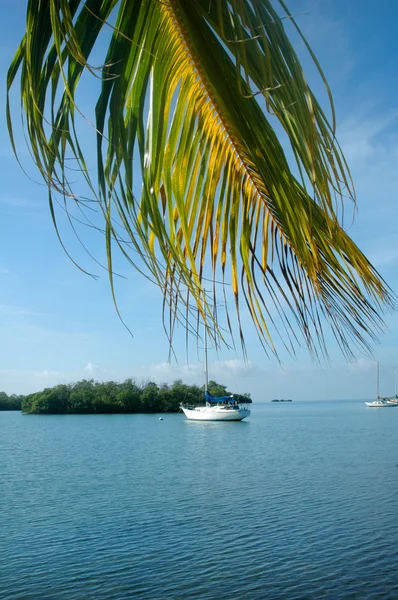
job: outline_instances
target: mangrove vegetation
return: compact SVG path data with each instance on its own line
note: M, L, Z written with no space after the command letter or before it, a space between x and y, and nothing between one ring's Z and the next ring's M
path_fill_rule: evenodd
M24 413L33 414L88 414L143 413L178 412L180 402L196 404L204 402L204 387L184 384L180 379L170 385L166 383L159 385L151 381L141 384L130 378L122 383L112 381L104 382L96 382L92 379L70 384L63 384L24 396L8 396L4 392L0 392L0 410L20 410ZM209 390L214 396L231 394L224 385L219 384L214 381L209 381ZM234 398L240 402L251 402L250 394L234 394Z
M21 410L21 406L24 396L13 394L9 396L4 392L0 392L0 411Z

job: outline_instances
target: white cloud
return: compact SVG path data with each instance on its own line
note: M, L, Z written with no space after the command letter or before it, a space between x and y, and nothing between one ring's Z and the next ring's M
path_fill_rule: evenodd
M0 314L2 314L10 316L43 316L43 314L24 308L16 306L4 305L0 305Z
M99 369L98 365L94 365L94 364L90 362L84 367L84 371L85 371L91 375L98 369Z
M145 365L140 368L135 368L134 373L143 380L152 380L157 383L170 382L181 378L185 383L190 384L202 385L204 380L204 364L200 362L177 365L166 362L161 363ZM208 369L210 379L216 380L230 387L236 387L238 379L256 377L265 373L256 365L249 360L247 364L239 358L229 360L209 362Z
M369 243L367 253L368 258L377 269L393 266L398 264L398 247L396 242L397 238L396 233L375 238Z
M142 367L134 369L137 375L144 379L150 379L156 382L161 383L166 381L169 382L179 379L189 382L199 382L200 377L203 372L203 365L198 363L188 363L181 365L176 365L165 361L157 364L142 365Z
M35 372L33 373L33 377L38 380L42 380L47 381L49 380L58 382L60 378L63 379L61 372L48 370L44 370L40 372Z
M8 394L28 394L36 392L46 388L52 387L61 383L65 383L69 380L66 374L60 372L47 369L40 371L36 371L28 369L0 369L0 391L4 391Z
M23 197L15 197L7 195L0 195L0 205L9 206L17 208L29 208L38 207L44 204L39 202L38 201Z
M354 374L361 373L375 372L375 361L368 359L359 359L354 362L351 362L347 364L348 371Z
M349 227L348 233L352 235L371 262L378 268L395 266L398 261L398 255L396 227L396 208L398 197L398 172L396 166L398 162L398 112L391 112L381 116L368 117L368 107L357 110L357 115L347 120L339 130L339 140L351 168L357 195L357 213L352 227L350 227L350 210L344 220L345 225ZM377 114L376 107L370 109ZM388 281L392 286L395 282Z
M107 373L108 371L93 363L89 361L83 370L86 373L91 377L89 378L96 378L103 374Z
M210 370L215 376L224 377L232 376L247 377L253 377L265 372L251 361L244 362L246 361L237 358L223 361L215 362L210 366Z
M397 150L397 140L396 136L391 136L391 128L397 125L398 119L398 112L394 111L379 117L367 117L367 109L362 108L355 116L345 120L339 128L338 135L339 140L349 164L366 163L374 159L388 159L391 149ZM376 111L374 106L369 109L374 115Z

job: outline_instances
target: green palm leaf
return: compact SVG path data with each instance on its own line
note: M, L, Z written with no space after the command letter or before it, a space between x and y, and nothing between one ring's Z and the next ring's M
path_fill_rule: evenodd
M9 71L7 85L9 91L19 73L26 126L32 156L50 190L51 211L58 194L67 202L80 202L68 178L68 159L74 157L103 216L110 280L113 291L112 248L116 245L133 265L161 287L169 314L168 331L171 340L176 320L195 329L196 314L206 321L215 341L223 338L216 309L218 288L214 281L221 281L226 300L232 292L242 346L241 305L245 303L262 343L276 353L273 338L284 327L280 340L293 352L300 331L308 347L315 354L326 351L322 327L326 317L343 351L349 355L354 344L367 348L381 328L380 308L394 303L387 285L339 224L343 195L355 200L350 174L335 137L334 113L329 88L314 56L331 100L331 125L306 82L301 66L284 29L284 18L296 25L282 0L123 0L29 0L26 32ZM102 82L96 105L97 173L92 178L75 120L80 111L75 98L80 80L98 76L89 59L106 27L112 31L101 76ZM294 175L276 131L285 132L300 177ZM7 107L8 127L15 152L10 102ZM142 186L140 198L133 194L138 169ZM233 330L226 301L227 324Z

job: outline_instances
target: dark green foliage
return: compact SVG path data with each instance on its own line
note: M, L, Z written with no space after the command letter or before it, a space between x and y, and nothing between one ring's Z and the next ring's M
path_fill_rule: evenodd
M215 380L210 380L208 384L208 392L214 396L224 396L230 394L227 390L226 386L220 384L214 381ZM204 386L202 388L204 391Z
M4 392L0 392L0 411L17 410L21 410L21 405L23 396L19 396L14 394L9 396Z
M195 385L189 386L178 380L171 385L165 383L159 386L155 382L150 382L140 385L131 378L120 384L112 381L100 383L93 380L83 380L74 384L60 385L23 397L12 396L8 398L5 393L0 393L0 408L4 403L3 394L8 402L13 398L19 398L19 407L24 413L39 414L128 413L178 412L180 403L195 404L204 402L204 396L203 389ZM225 386L212 382L210 392L220 394L229 394ZM250 394L240 395L233 395L239 402L251 402ZM3 408L4 411L12 408Z

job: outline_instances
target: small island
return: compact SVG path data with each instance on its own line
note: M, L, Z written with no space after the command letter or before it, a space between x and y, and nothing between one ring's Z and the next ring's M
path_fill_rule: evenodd
M272 400L270 401L272 402L292 402L292 399L274 399Z
M179 412L181 403L199 404L204 402L204 386L186 385L180 379L170 385L166 383L159 385L151 381L143 384L138 383L132 379L128 379L121 384L113 381L103 382L96 382L92 379L70 384L63 384L24 396L8 395L0 391L0 410L20 410L26 414L109 414L132 413L174 413ZM209 392L215 396L232 395L225 386L214 381L209 381ZM232 394L237 402L251 403L250 394Z

